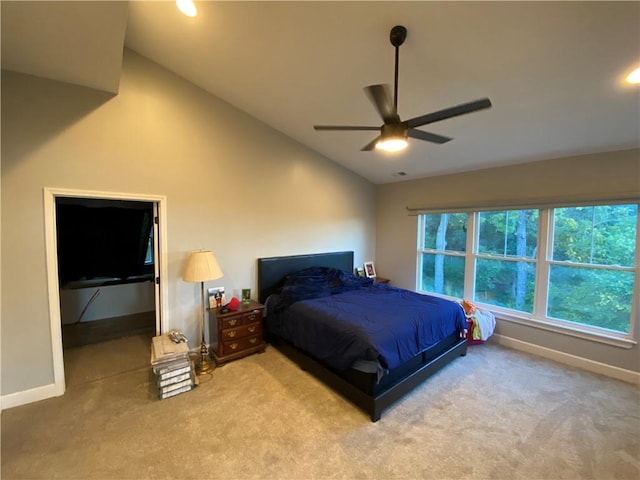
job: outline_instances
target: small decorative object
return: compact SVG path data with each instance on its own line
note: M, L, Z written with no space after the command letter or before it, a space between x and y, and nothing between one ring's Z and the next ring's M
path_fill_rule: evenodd
M242 303L245 304L249 304L251 300L251 289L242 289Z
M232 298L228 304L225 306L231 311L235 311L239 309L240 304L239 300L235 297L232 297Z
M235 297L230 298L232 299L228 303L224 305L218 310L220 314L225 314L233 311L237 311L238 310L240 305L240 301Z
M364 268L356 268L355 267L354 272L357 277L365 277L365 272Z
M364 264L364 268L366 275L366 277L371 278L377 277L376 276L375 268L373 262L365 262Z

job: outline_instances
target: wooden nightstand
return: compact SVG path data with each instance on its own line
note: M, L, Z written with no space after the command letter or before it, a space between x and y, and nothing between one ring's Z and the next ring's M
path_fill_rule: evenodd
M222 314L217 309L209 309L209 321L210 351L218 366L254 353L263 352L267 346L263 339L262 321L264 305L253 301L248 304L241 304L238 310Z
M374 283L388 284L390 281L389 279L381 277L375 277L374 279Z

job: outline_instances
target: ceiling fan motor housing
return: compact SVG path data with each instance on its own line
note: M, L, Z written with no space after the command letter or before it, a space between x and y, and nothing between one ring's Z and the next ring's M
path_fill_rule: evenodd
M384 139L394 138L398 138L407 139L407 127L401 123L391 123L387 124L383 124L381 128L381 137Z

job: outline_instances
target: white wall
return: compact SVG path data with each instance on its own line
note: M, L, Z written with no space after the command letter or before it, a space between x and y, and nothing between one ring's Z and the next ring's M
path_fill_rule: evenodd
M1 392L2 396L50 385L53 381L52 352L46 281L43 198L44 187L167 196L168 297L168 328L181 328L189 338L198 338L199 286L180 280L188 252L201 248L211 249L216 255L226 276L206 286L224 285L228 292L245 288L256 289L256 257L354 249L356 264L372 258L375 250L375 189L374 185L134 53L125 51L120 93L115 96L75 86L2 71L1 286Z
M417 247L417 217L409 215L405 207L454 204L474 205L479 203L503 200L544 200L579 196L598 197L633 193L640 197L640 150L622 151L555 159L512 166L488 169L378 186L377 206L376 267L379 275L391 279L396 285L411 289L416 289ZM588 361L635 372L640 372L640 352L637 344L628 349L604 344L504 321L498 321L496 333L508 338L582 358ZM635 323L636 333L639 327L637 317Z

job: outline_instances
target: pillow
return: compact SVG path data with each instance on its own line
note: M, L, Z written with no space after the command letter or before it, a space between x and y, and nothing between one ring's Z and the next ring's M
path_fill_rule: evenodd
M301 300L324 297L360 288L363 286L373 283L373 279L358 277L353 273L330 267L309 267L291 274L286 277L284 284L280 292L280 297L278 309L283 308L293 303Z

